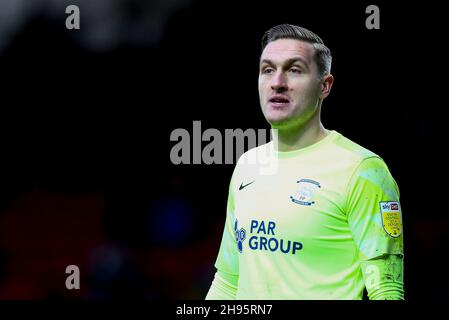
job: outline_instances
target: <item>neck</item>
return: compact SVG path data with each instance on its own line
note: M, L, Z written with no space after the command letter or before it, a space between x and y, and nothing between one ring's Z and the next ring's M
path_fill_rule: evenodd
M329 130L325 129L321 122L319 118L317 120L313 119L304 125L294 129L280 129L274 130L273 135L274 146L277 151L284 152L291 151L301 149L311 145L321 140L329 134Z

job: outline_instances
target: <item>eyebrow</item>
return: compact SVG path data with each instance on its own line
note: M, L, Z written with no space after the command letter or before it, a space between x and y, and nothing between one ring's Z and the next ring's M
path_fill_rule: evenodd
M303 58L299 57L293 57L289 59L287 59L284 63L284 65L291 65L294 63L299 61L300 62L307 68L308 68L308 64ZM272 66L274 65L274 62L268 59L264 59L260 61L260 65L262 65L264 63L268 64Z

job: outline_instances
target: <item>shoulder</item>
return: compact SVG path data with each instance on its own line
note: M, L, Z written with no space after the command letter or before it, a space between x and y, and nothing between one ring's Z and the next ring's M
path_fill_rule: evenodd
M354 172L367 171L371 171L382 175L389 172L388 166L382 157L378 154L366 148L344 136L339 134L333 141L333 145L335 157L346 163L348 170Z
M269 142L250 149L242 154L238 159L235 165L232 176L231 181L245 179L252 179L260 174L262 168L266 167L270 161L272 154L272 142Z
M399 192L399 188L386 163L382 158L382 157L366 148L365 148L345 137L341 136L341 138L336 140L336 145L343 150L342 152L346 153L348 157L352 158L351 164L351 168L349 176L348 187L354 189L363 188L363 190L372 189L374 193L380 188L389 194L395 194Z
M336 150L335 153L340 155L341 157L346 158L350 161L354 162L355 165L359 165L361 163L365 160L369 160L376 159L381 160L380 156L374 152L366 148L346 137L339 133L337 133L336 139L333 139L333 146Z
M236 166L248 165L255 165L260 164L261 161L265 160L265 158L270 157L272 154L273 146L273 142L271 141L269 142L261 145L250 149L242 154L239 158L236 164Z
M333 140L331 154L334 154L334 160L340 161L339 169L346 174L347 185L353 185L363 181L369 182L375 185L381 186L387 184L397 187L396 183L393 178L386 163L381 156L374 152L349 139L340 134Z

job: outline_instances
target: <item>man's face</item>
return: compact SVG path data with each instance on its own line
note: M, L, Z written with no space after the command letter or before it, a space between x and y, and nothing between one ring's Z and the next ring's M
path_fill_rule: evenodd
M317 66L314 57L314 50L313 45L307 42L291 39L279 39L269 43L263 50L260 61L259 82L259 94L261 106L264 116L273 128L286 128L301 125L309 120L315 113L319 105L321 90L321 81Z

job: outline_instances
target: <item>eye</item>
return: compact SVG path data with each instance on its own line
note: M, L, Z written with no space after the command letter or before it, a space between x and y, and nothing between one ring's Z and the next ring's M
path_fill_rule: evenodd
M302 73L302 70L296 67L292 67L294 68L290 68L289 72L290 70L290 72L299 74Z
M274 71L273 68L269 67L266 67L262 69L262 73L265 74L269 74L273 72Z

